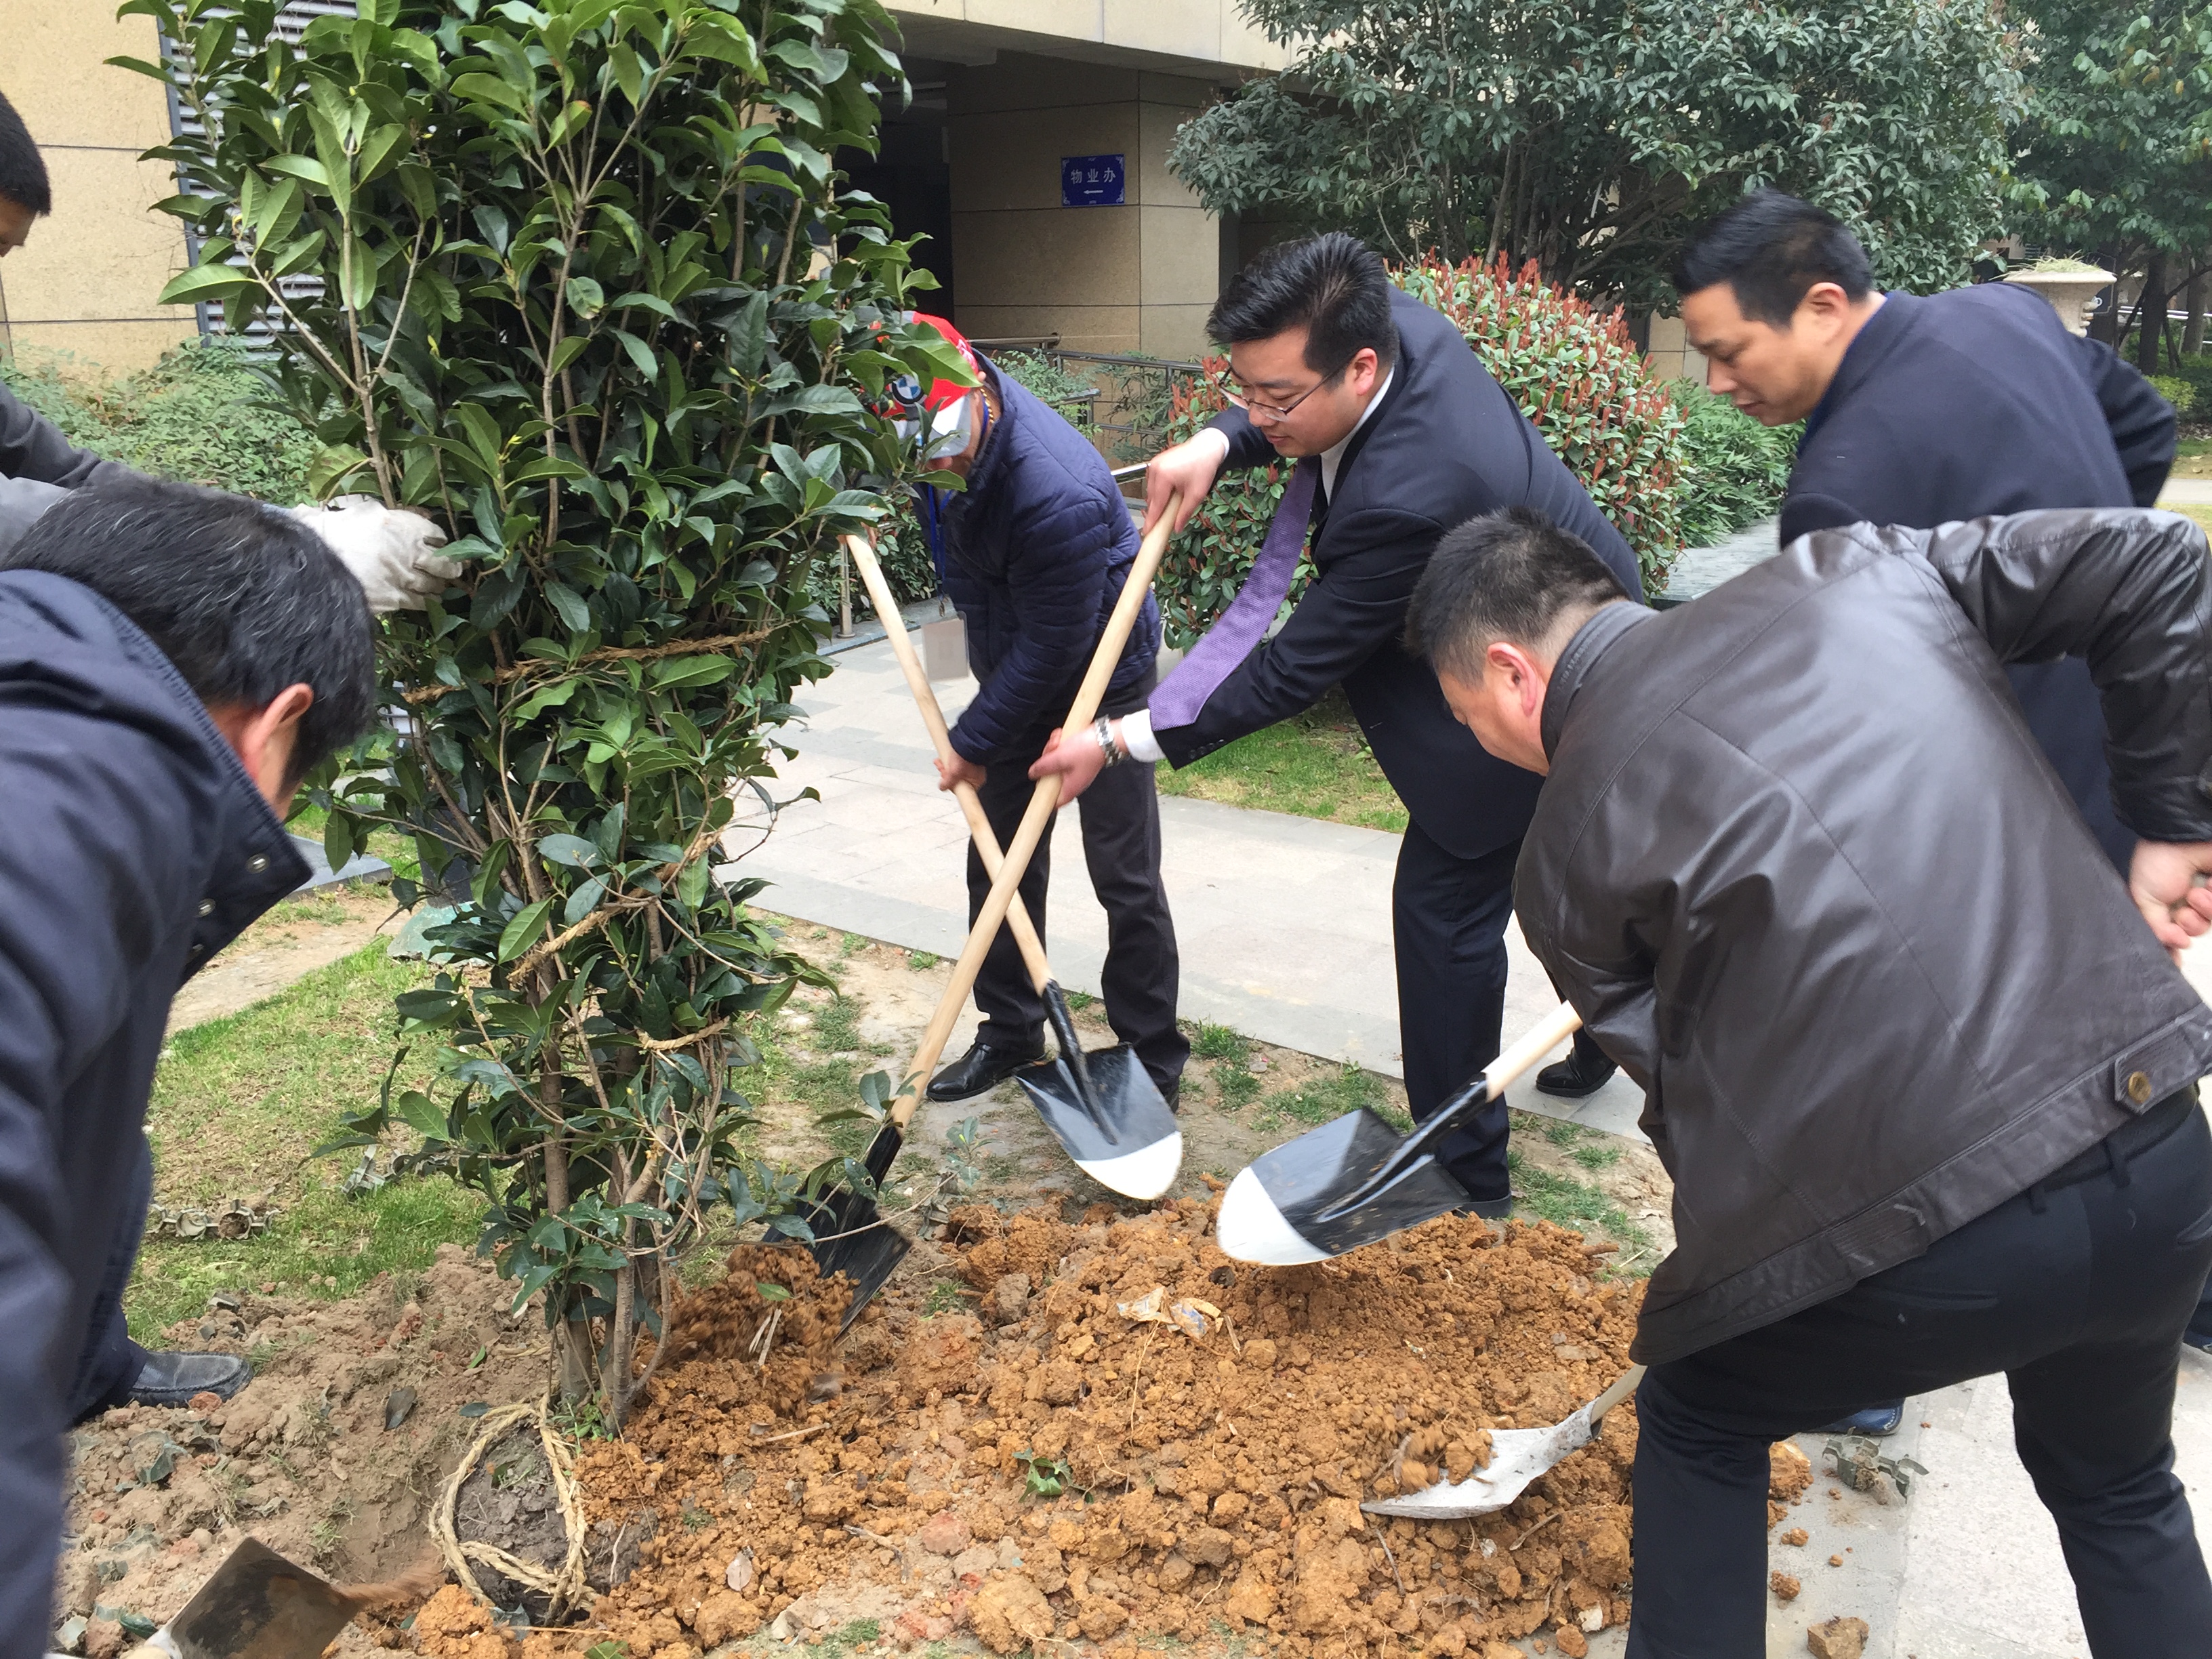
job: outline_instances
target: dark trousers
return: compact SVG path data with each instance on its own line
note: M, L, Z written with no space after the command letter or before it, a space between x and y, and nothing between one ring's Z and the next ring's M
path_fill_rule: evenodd
M2212 1639L2212 1591L2182 1486L2172 1473L2172 1416L2180 1337L2212 1261L2212 1135L2191 1091L2160 1105L2067 1169L1939 1241L1923 1255L1803 1312L1649 1371L1638 1391L1639 1438L1635 1466L1636 1574L1629 1659L1764 1659L1768 1443L1825 1425L1866 1406L2002 1371L2010 1385L2017 1452L2057 1525L2092 1653L2100 1659L2197 1659Z
M1421 1121L1476 1076L1499 1053L1507 969L1504 929L1511 911L1511 885L1520 847L1519 841L1475 859L1461 859L1443 848L1415 823L1409 823L1397 861L1393 890L1394 943L1400 1012L1402 1064L1410 1113ZM1446 1170L1478 1200L1504 1199L1510 1191L1507 1164L1508 1112L1502 1100L1486 1106L1474 1122L1444 1139L1439 1158Z
M146 1352L129 1337L122 1304L145 1228L152 1184L150 1150L142 1138L131 1176L131 1190L117 1223L117 1232L91 1314L71 1392L70 1417L73 1425L127 1401L130 1389L145 1363Z
M1157 1085L1173 1100L1190 1047L1176 1024L1180 960L1160 867L1162 830L1152 764L1125 763L1103 771L1076 804L1091 883L1108 920L1108 942L1101 981L1107 1018L1119 1039L1131 1046ZM983 1020L978 1038L994 1048L1023 1054L1042 1051L1045 1012L1009 928L1001 927L979 973L973 995ZM1003 848L1011 842L1034 791L1026 769L1042 750L1048 733L1040 732L1014 759L993 762L978 795ZM1018 891L1041 939L1046 939L1051 836L1048 830L1025 872ZM971 843L966 861L971 926L989 890L990 882Z

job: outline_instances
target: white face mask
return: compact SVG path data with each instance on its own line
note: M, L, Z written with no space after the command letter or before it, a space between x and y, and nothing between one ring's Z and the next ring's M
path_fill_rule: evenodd
M933 412L917 410L915 417L896 421L895 427L902 441L909 444L922 443L921 457L925 462L957 455L964 452L974 437L981 399L980 392L973 392ZM924 418L927 420L928 434L926 443L921 437Z

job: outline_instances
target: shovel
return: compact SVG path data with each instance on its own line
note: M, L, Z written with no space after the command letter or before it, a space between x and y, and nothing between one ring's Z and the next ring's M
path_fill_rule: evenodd
M1492 1462L1462 1482L1441 1481L1415 1493L1363 1504L1368 1513L1424 1520L1449 1520L1475 1516L1505 1508L1518 1498L1530 1483L1591 1440L1604 1413L1634 1393L1646 1368L1638 1364L1594 1400L1557 1425L1533 1430L1491 1431Z
M1014 1074L1041 1118L1079 1168L1104 1187L1140 1200L1156 1199L1172 1185L1180 1166L1182 1143L1178 1123L1152 1078L1127 1044L1087 1054L1075 1032L1065 994L1056 982L1025 908L1017 893L1006 920L1055 1034L1060 1052ZM895 651L940 761L954 758L946 724L872 545L858 536L847 538L848 549ZM985 871L995 878L1004 863L997 839L974 787L962 782L954 788Z
M1580 1027L1579 1016L1565 1002L1412 1133L1402 1137L1369 1108L1346 1115L1264 1154L1237 1176L1224 1197L1216 1222L1217 1243L1233 1259L1269 1265L1294 1265L1334 1257L1469 1204L1469 1195L1437 1163L1431 1150L1466 1120L1502 1094L1510 1082Z
M888 1173L996 933L1004 924L1022 877L1059 804L1060 780L1056 773L1040 781L980 911L886 1121L873 1138L862 1160L870 1191L842 1185L815 1202L807 1218L817 1241L811 1251L824 1277L843 1271L856 1287L842 1323L848 1327L911 1246L911 1240L882 1218L872 1194ZM1063 727L1075 732L1091 724L1164 551L1174 514L1164 514L1141 544Z
M254 1539L244 1539L177 1615L139 1652L174 1656L176 1659L295 1659L320 1654L359 1611L398 1600L417 1600L432 1593L443 1574L429 1572L388 1584L341 1588L294 1564Z

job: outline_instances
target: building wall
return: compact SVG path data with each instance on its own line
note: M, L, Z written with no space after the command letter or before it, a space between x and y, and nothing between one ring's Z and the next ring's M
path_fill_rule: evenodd
M1686 379L1702 386L1706 383L1707 361L1704 355L1687 344L1683 322L1679 317L1653 315L1650 319L1647 361L1652 371L1662 379Z
M41 149L52 181L55 210L35 224L26 246L0 262L0 348L40 358L58 352L115 373L143 367L198 331L192 307L157 307L154 297L186 261L183 229L176 220L150 211L154 204L176 193L172 168L137 159L143 149L168 142L167 97L160 83L104 63L110 55L157 59L159 35L150 18L114 18L112 7L93 0L5 0L7 52L0 61L0 84Z
M954 69L948 82L953 249L959 327L974 337L1002 338L1057 334L1067 349L1188 358L1202 346L1204 318L1218 289L1222 240L1220 225L1165 167L1174 131L1215 95L1208 80L1010 52L988 65ZM1124 206L1067 207L1061 205L1060 162L1065 155L1121 154L1127 163Z
M910 48L928 55L946 41L996 40L1000 46L1030 51L1091 47L1123 59L1142 55L1223 65L1239 70L1280 70L1289 56L1245 21L1235 0L888 0L888 8L902 26Z

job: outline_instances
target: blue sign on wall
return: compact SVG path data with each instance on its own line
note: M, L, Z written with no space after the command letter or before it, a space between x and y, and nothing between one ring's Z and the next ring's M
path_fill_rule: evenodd
M1062 206L1077 207L1124 204L1125 157L1120 154L1062 157Z

